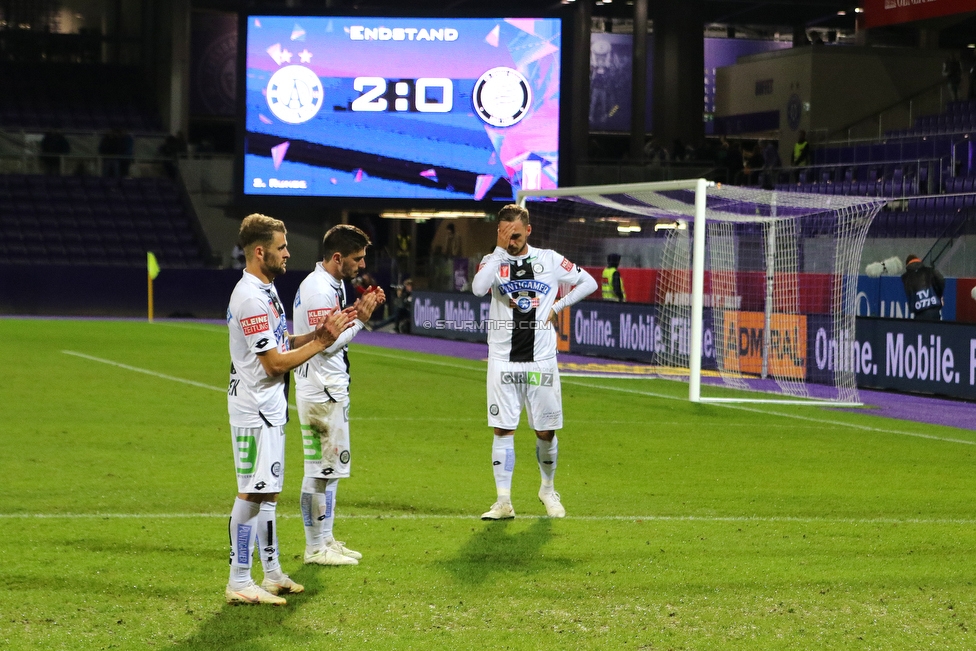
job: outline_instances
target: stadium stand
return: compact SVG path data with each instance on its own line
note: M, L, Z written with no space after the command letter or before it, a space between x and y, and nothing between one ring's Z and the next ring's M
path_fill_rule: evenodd
M2 175L0 183L0 259L13 264L59 264L128 266L145 265L147 251L154 251L162 265L173 268L201 268L209 259L209 247L197 221L180 191L173 181L163 178L131 178L115 179L99 177L20 175Z
M912 129L889 131L883 141L816 148L813 153L813 165L792 182L784 182L782 174L775 185L778 190L838 194L849 194L898 198L940 193L963 193L976 191L976 167L973 160L973 139L976 132L976 99L949 102L943 114L918 117Z
M136 68L103 64L71 64L6 62L0 68L0 73L7 88L16 88L17 92L0 94L0 129L78 129L102 131L115 128L141 132L157 132L161 130L159 119L141 100L146 97L143 76Z

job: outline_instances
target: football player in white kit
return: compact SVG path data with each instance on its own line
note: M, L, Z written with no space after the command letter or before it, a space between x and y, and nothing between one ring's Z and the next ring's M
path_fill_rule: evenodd
M333 530L338 479L350 477L349 412L349 376L348 344L369 320L375 308L386 300L383 289L370 287L354 304L355 322L331 347L310 359L296 370L296 396L302 432L305 471L300 502L306 537L305 563L323 565L357 565L362 556L334 538ZM366 247L371 243L365 232L351 225L338 225L328 231L323 238L324 258L301 284L294 303L295 330L297 334L312 332L321 319L337 309L348 308L350 301L344 281L354 279L365 266Z
M511 484L515 461L513 434L518 425L522 408L526 408L529 426L537 432L536 450L541 476L540 496L549 517L565 517L565 509L553 485L558 453L556 430L563 428L561 392L556 356L556 324L559 312L595 292L599 286L590 274L555 251L531 247L526 243L531 231L528 210L512 203L499 210L497 244L493 252L484 257L472 284L474 295L482 296L491 291L488 334L489 355L487 383L488 424L494 428L492 463L497 495L497 501L481 516L484 521L515 518L511 499ZM566 296L557 300L560 284L575 286Z
M238 240L246 255L246 267L231 296L227 314L231 360L230 377L227 394L238 487L238 494L229 520L230 552L230 578L224 594L228 603L264 603L282 605L287 602L277 594L302 592L303 588L280 570L275 511L277 498L282 488L284 469L285 424L288 419L287 391L289 371L331 346L352 323L350 313L334 310L321 320L317 328L303 335L293 336L287 332L286 316L273 282L276 277L284 273L288 257L285 225L280 221L260 214L251 214L242 221ZM254 584L250 570L256 537L259 544L264 576L261 586Z

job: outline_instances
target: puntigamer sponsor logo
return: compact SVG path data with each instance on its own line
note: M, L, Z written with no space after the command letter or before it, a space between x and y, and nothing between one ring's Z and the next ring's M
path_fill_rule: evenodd
M435 28L391 27L381 26L377 27L349 26L348 31L351 40L362 41L438 41L450 42L455 41L459 38L458 30L453 28Z
M499 286L500 293L505 294L512 294L524 291L534 291L543 295L549 294L551 286L541 281L531 280L517 280L506 283Z
M533 372L501 372L501 384L520 384L549 387L553 386L553 374L549 373Z

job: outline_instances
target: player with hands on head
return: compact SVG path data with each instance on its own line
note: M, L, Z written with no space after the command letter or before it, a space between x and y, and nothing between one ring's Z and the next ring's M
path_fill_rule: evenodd
M277 595L282 592L298 593L305 589L282 572L279 560L276 520L277 497L282 488L284 469L285 425L288 419L288 372L330 347L353 325L351 312L333 310L326 314L317 328L301 335L289 335L286 316L273 281L284 272L289 258L285 225L279 220L253 213L241 222L239 242L246 255L246 266L231 296L227 313L231 362L228 390L228 406L238 486L238 494L229 520L230 552L230 578L224 594L228 603L264 603L283 605L287 600ZM251 566L256 537L265 576L260 587L251 578Z
M528 246L527 240L532 231L528 210L512 203L499 210L496 248L482 260L472 284L473 294L480 296L491 293L488 335L489 354L487 384L488 423L494 430L491 458L498 499L482 517L485 521L515 518L511 499L511 486L515 460L514 431L518 426L522 409L526 410L529 425L536 433L536 449L541 477L539 496L549 517L565 517L565 509L553 485L558 455L557 431L563 426L560 382L556 358L556 325L560 311L587 297L599 288L590 274L555 251ZM574 286L567 295L557 300L560 284Z
M363 556L334 538L333 532L338 479L350 477L351 457L349 438L349 372L348 343L363 329L377 307L385 302L385 294L381 288L371 285L350 308L346 281L352 281L365 267L366 249L371 243L365 232L351 225L340 225L328 230L323 239L324 258L302 283L296 296L294 307L296 333L311 332L323 316L337 309L351 310L355 316L355 322L327 349L309 359L296 373L296 396L301 424L304 454L304 476L300 503L306 538L305 563L323 565L356 565Z

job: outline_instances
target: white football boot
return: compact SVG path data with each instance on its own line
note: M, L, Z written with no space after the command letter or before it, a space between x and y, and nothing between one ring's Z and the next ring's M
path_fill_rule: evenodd
M545 505L548 516L552 518L563 518L567 514L561 503L560 493L550 489L551 490L540 490L538 496L541 502Z
M488 511L481 515L481 520L502 520L515 518L515 513L512 504L509 502L495 502Z
M234 589L229 586L225 589L225 597L228 604L260 604L285 605L287 602L284 598L274 595L252 582L241 589Z

